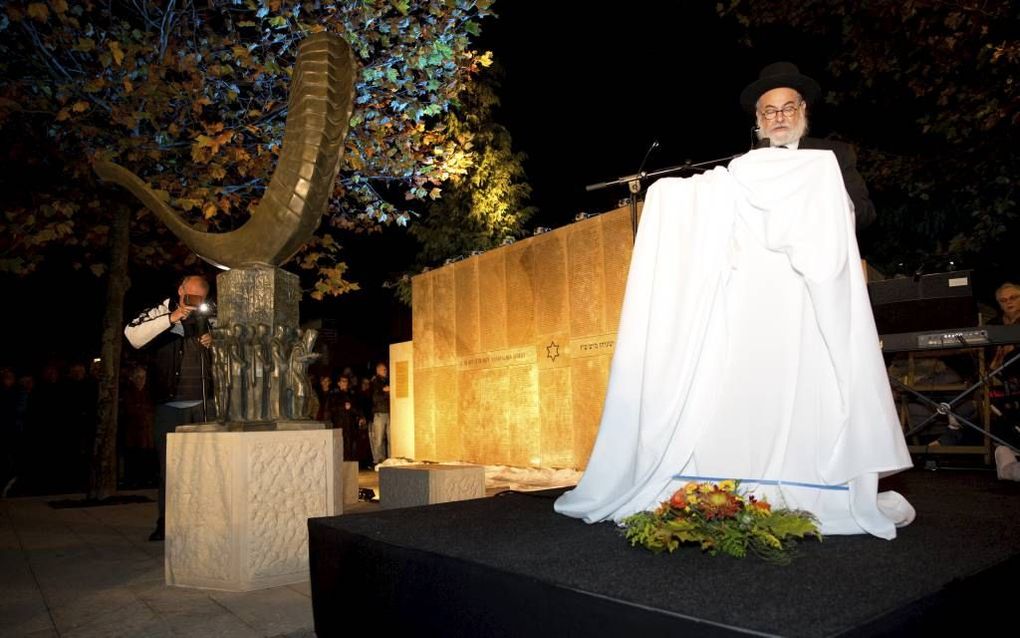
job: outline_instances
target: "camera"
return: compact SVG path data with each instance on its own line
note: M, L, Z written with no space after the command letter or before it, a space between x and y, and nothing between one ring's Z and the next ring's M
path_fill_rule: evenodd
M198 295L185 295L184 301L186 305L194 308L194 316L198 333L200 336L210 331L210 318L216 317L216 303ZM215 326L215 321L212 325Z

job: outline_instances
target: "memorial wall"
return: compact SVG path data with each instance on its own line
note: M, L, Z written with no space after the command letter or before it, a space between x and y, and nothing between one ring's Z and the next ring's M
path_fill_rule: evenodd
M413 365L414 457L418 460L447 461L567 468L584 468L598 429L633 242L628 208L622 208L416 276L413 281Z

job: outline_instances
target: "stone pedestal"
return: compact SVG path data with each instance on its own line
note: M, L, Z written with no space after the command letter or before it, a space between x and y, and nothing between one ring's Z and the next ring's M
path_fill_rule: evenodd
M359 487L358 474L359 476L359 467L357 462L351 461L346 461L342 464L343 479L342 477L343 497L343 502L344 506L356 503L358 501Z
M410 465L380 468L380 504L385 509L419 506L438 503L481 498L485 496L485 478L483 466L469 465Z
M193 432L168 434L167 447L165 572L166 584L234 591L247 591L308 580L307 518L334 515L343 512L342 438L338 429L304 430L255 432Z
M413 360L414 362L413 343L408 341L390 345L389 354L390 367L389 372L391 389L390 394L390 458L417 459L415 445Z

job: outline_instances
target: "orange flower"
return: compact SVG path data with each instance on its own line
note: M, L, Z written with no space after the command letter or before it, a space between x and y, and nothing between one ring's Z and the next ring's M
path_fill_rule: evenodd
M719 489L716 489L704 495L699 506L700 510L707 520L730 518L736 515L741 509L740 502L733 494Z
M687 496L685 490L681 489L676 491L673 495L670 500L670 505L674 508L678 509L682 509L686 508L688 504L687 500Z
M752 506L757 510L762 513L771 513L771 507L769 503L765 501L756 501L752 501Z

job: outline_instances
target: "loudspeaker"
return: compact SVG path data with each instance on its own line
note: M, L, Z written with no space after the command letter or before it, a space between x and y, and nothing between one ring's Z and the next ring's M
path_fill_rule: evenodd
M973 327L977 325L978 313L972 286L972 270L923 275L918 277L905 277L869 282L868 289L877 329L879 334L888 334Z

